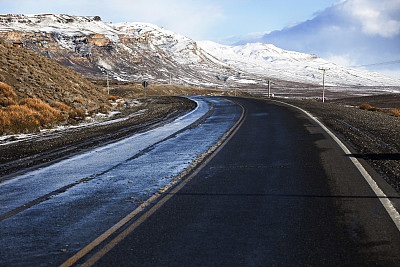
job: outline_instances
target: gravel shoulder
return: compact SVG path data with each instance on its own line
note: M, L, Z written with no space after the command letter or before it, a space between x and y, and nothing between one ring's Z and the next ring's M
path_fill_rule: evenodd
M153 97L141 100L143 105L133 108L127 108L118 116L113 118L114 122L97 124L85 127L74 127L50 132L46 132L35 135L31 138L15 142L9 142L6 144L0 144L0 180L7 179L7 175L33 166L37 167L92 148L101 145L121 139L134 133L145 131L160 126L169 122L191 110L196 107L196 103L186 98L166 96L167 97ZM128 119L116 120L119 117Z
M332 130L357 152L354 157L363 158L381 174L391 186L400 193L400 118L392 115L380 112L363 110L358 108L358 102L351 105L351 100L344 101L328 102L324 103L305 100L291 100L285 99L283 101L297 106L311 113Z

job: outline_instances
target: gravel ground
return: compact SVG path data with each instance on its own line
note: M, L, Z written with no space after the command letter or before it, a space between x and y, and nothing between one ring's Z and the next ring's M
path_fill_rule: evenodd
M282 101L290 103L309 111L328 127L332 130L356 151L355 157L363 158L373 166L387 181L391 185L400 193L400 118L381 112L362 110L358 108L359 99L350 106L352 100L348 99L345 101L328 102L324 103L302 100L284 100Z
M12 142L6 145L0 143L0 180L7 179L7 175L16 171L30 167L55 161L70 155L75 154L106 143L121 139L134 133L147 130L169 122L181 115L195 108L196 104L192 101L185 98L177 97L150 97L152 98L142 99L143 104L138 107L127 109L118 116L123 117L135 113L139 114L128 119L108 124L95 125L86 127L73 128L69 128L62 130L58 130L48 133L42 133L35 135L31 138L16 142Z

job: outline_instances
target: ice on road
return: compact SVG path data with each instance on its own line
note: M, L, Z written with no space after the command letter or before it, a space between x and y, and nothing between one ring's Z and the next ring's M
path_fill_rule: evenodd
M181 173L221 138L234 124L240 117L242 110L238 105L224 99L193 97L198 105L196 109L171 123L148 132L137 134L122 140L67 159L46 167L25 174L0 183L1 197L0 215L5 213L67 185L80 181L63 192L58 192L44 201L0 222L1 247L0 260L12 256L14 266L28 262L41 262L55 254L64 259L80 249L121 219ZM205 115L213 106L212 115L194 128L193 124Z

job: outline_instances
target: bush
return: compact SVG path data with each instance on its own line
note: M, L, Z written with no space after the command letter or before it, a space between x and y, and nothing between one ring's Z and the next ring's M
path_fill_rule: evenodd
M393 109L389 111L390 114L400 117L400 110L398 109Z
M80 104L84 104L84 101L82 99L78 98L77 98L73 101Z
M21 101L19 105L24 105L33 110L38 112L41 116L41 117L40 121L42 125L44 125L52 122L64 120L62 115L61 112L53 108L48 104L38 99L34 98L28 98Z
M0 106L6 107L12 105L16 105L18 104L17 101L16 101L13 99L12 98L0 97Z
M30 109L26 106L12 105L0 110L0 129L1 133L16 133L37 131L40 126L41 115L36 111Z
M0 96L7 98L17 99L15 98L17 97L14 91L11 86L2 82L0 82Z
M46 103L38 99L35 98L23 99L20 103L13 102L10 100L7 106L0 108L0 134L20 133L38 131L42 127L48 126L50 124L56 122L63 121L64 117L62 116L61 112L53 108Z
M79 120L83 120L84 118L84 114L85 116L84 112L80 109L71 109L73 110L69 111L69 115L68 113L70 119Z
M67 105L63 103L58 102L54 102L51 104L51 108L52 107L60 111L64 111L68 112L72 110L72 108Z
M379 111L382 109L375 107L374 107L368 104L361 104L359 108L363 110L374 111Z
M108 98L108 100L115 101L118 99L120 99L120 97L116 96L109 95Z

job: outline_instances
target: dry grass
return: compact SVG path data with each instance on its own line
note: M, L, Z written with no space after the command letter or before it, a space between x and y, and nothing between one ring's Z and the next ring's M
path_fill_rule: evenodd
M69 118L75 120L75 121L82 120L84 119L85 113L84 114L83 110L79 109L72 109L68 114Z
M398 109L392 109L388 112L391 114L395 116L400 117L400 110Z
M373 111L381 111L381 109L376 107L374 107L368 104L361 104L360 107L360 109L364 110Z
M59 102L54 102L51 104L51 108L52 107L60 111L65 112L69 112L73 109L71 107L63 103Z
M77 98L73 101L80 104L84 104L84 101L82 99L78 98Z
M383 110L379 108L371 106L372 105L366 104L362 104L361 106L360 104L360 109L370 111L377 111L385 113L396 116L400 117L400 111L399 109Z
M2 96L6 98L16 99L16 95L12 87L5 83L1 82L0 83L0 96Z
M37 131L41 128L51 126L52 124L64 121L68 118L67 115L63 115L62 111L71 112L71 108L65 104L58 102L53 103L52 106L36 98L25 98L19 101L12 87L4 83L0 83L0 134L24 133ZM72 114L74 117L83 117L83 110L77 110Z
M41 116L39 112L30 109L26 106L12 105L0 110L0 132L4 134L13 133L30 132L39 130L40 124Z
M109 95L108 98L108 100L115 101L118 99L120 99L120 97L111 95Z
M16 100L4 97L0 97L0 106L6 107L12 105L16 105L18 104Z
M34 98L27 98L20 101L19 105L24 105L30 109L39 112L41 115L40 121L43 126L52 122L64 120L62 115L61 112L53 108L48 104L38 99Z

